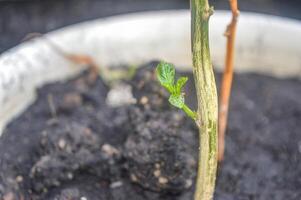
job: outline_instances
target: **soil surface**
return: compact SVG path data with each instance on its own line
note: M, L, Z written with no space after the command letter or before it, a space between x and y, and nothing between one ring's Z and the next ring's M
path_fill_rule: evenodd
M0 199L9 200L126 200L192 200L196 171L198 134L194 123L179 110L170 106L167 101L168 93L158 85L153 72L157 63L153 62L139 69L132 80L114 84L131 89L135 103L116 107L108 106L107 101L111 88L99 78L94 84L88 81L86 72L66 83L56 83L48 85L38 90L38 98L22 115L9 124L0 140ZM283 80L255 74L245 74L235 76L226 142L225 160L219 169L215 199L222 200L297 200L301 199L301 100L301 81L294 79ZM190 73L183 73L190 77L188 85L185 89L188 104L195 108L193 80ZM216 80L219 84L219 74Z

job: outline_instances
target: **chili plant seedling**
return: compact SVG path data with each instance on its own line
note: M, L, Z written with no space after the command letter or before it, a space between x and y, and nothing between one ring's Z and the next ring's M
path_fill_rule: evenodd
M175 83L174 79L175 73L174 67L170 64L164 63L160 63L157 68L157 73L158 79L162 86L168 90L170 94L169 102L173 105L183 110L190 117L194 119L199 130L200 145L199 152L198 170L194 200L212 200L215 186L217 163L217 152L218 148L217 144L218 140L217 128L218 116L218 103L215 79L210 56L209 41L209 19L214 10L209 5L208 0L191 0L191 36L193 61L193 73L195 82L198 104L197 112L191 111L191 109L186 106L184 96L181 92L182 87L186 82L188 78L182 77Z

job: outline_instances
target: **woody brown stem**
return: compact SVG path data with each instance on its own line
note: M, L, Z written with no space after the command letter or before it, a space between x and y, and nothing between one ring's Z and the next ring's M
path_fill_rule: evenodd
M222 161L224 157L225 141L225 135L227 124L228 113L229 103L232 85L233 75L234 58L235 52L235 43L236 31L237 21L239 14L237 0L229 0L232 13L232 19L226 30L225 35L227 38L227 44L225 64L225 69L223 75L221 87L220 100L219 117L218 140L218 161Z

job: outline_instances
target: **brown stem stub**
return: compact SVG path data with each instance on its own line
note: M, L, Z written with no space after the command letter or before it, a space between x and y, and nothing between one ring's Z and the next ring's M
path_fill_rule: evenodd
M229 37L230 36L230 32L231 26L230 24L228 25L227 26L227 27L224 33L225 38L226 37Z
M239 10L235 10L232 14L234 19L237 20L238 16L239 16L240 12Z

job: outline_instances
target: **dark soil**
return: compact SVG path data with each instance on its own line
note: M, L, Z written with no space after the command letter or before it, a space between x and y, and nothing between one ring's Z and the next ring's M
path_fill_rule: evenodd
M0 198L6 200L36 200L40 199L73 200L186 200L192 199L196 168L198 134L194 123L179 110L173 108L168 104L166 92L156 83L153 71L156 63L151 63L139 70L132 81L121 83L130 85L138 103L114 108L106 105L106 96L110 89L100 78L93 84L87 81L87 72L65 83L56 83L48 85L39 90L36 102L28 108L26 112L9 124L0 140ZM293 79L282 80L261 75L247 74L235 76L226 143L225 160L219 170L215 199L228 200L297 200L301 199L301 89L301 81ZM193 82L191 77L186 90L189 105L194 106L195 100Z

